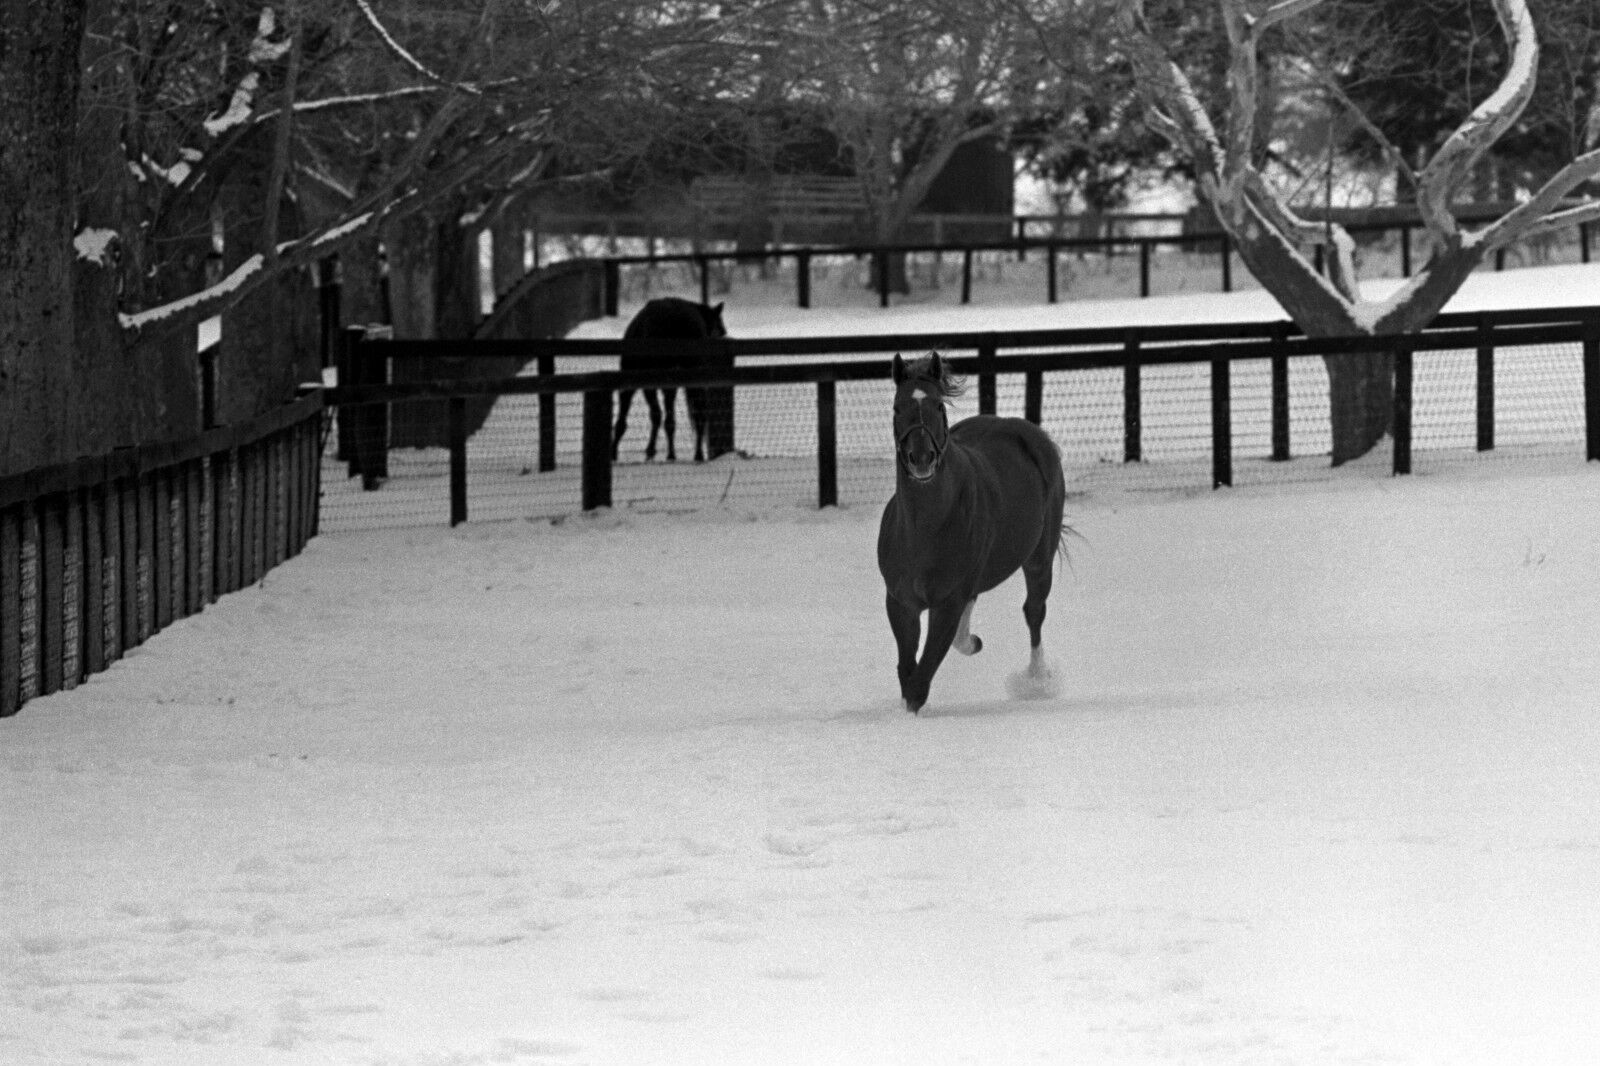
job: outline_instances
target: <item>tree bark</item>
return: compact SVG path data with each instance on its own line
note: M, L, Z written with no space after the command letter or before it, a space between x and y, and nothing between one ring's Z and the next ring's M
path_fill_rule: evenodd
M283 271L224 312L217 365L216 418L220 425L243 421L292 399L299 382L318 379L315 334L306 330L304 315L316 306L314 290L305 270ZM270 189L270 139L258 132L249 145L240 147L241 160L230 172L221 193L225 224L223 257L225 274L257 253ZM280 225L286 239L299 232L299 220L290 203L279 203Z
M74 356L73 230L77 182L73 164L86 0L0 0L0 476L76 456L70 420L75 401L71 372Z

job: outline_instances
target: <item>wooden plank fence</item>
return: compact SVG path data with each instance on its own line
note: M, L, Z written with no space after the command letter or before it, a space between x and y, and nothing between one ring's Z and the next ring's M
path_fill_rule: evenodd
M198 612L222 595L253 583L278 564L298 553L317 530L323 400L319 390L247 423L213 430L188 441L130 448L0 479L0 717L16 713L29 699L76 686L172 622Z

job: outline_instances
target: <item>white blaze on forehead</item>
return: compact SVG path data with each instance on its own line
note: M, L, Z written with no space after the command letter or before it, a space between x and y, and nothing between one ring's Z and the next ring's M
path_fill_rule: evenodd
M927 398L928 395L922 388L918 387L912 391L912 398L919 402Z

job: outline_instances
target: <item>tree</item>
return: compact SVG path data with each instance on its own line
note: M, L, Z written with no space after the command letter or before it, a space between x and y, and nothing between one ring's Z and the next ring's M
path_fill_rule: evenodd
M1364 114L1383 140L1374 140L1364 128L1352 124L1343 150L1370 163L1382 162L1388 145L1410 162L1442 145L1464 113L1495 86L1508 59L1491 0L1412 0L1371 3L1360 0L1332 0L1322 15L1322 35L1330 37L1339 54L1325 64L1335 89ZM1480 199L1513 200L1517 190L1537 187L1584 149L1586 126L1600 88L1600 9L1589 0L1528 0L1541 40L1535 89L1524 112L1488 152L1476 183ZM1411 194L1402 183L1400 196Z
M292 296L318 262L346 247L374 251L376 234L407 216L479 226L509 196L535 182L558 153L575 166L600 165L627 151L628 115L653 78L685 76L711 36L705 11L634 0L529 5L500 0L414 0L381 8L368 0L6 0L0 15L0 305L0 474L137 442L189 436L200 427L195 327L216 314L225 317L218 418L238 419L283 401L311 368L294 364ZM221 238L222 272L214 276L214 244Z
M1003 140L1013 123L1040 100L1042 68L1033 26L1015 4L1004 0L939 0L914 6L893 0L815 0L794 5L775 30L788 43L792 60L801 64L800 92L822 108L827 124L841 141L860 184L874 241L887 244L896 242L939 173L961 145L986 138Z
M0 474L51 460L60 454L64 426L50 417L66 411L70 402L76 369L72 330L74 310L71 277L73 202L72 144L75 132L81 49L85 23L85 0L5 0L0 5Z
M1536 86L1539 50L1533 19L1525 0L1493 0L1507 58L1494 89L1478 101L1414 173L1417 208L1434 250L1430 261L1387 300L1366 301L1359 292L1351 236L1340 226L1296 216L1253 149L1261 135L1259 106L1260 70L1269 35L1286 21L1316 8L1322 0L1220 0L1229 43L1226 114L1213 119L1187 72L1164 47L1140 0L1121 0L1120 21L1154 120L1173 144L1192 159L1200 194L1208 201L1252 273L1309 335L1321 337L1403 334L1424 328L1487 255L1514 241L1600 217L1600 201L1567 206L1563 198L1600 171L1600 149L1592 149L1566 162L1523 202L1494 221L1469 230L1451 212L1470 182L1475 167L1523 114ZM1333 461L1336 465L1366 453L1388 429L1393 363L1386 356L1328 356L1333 426ZM1322 248L1326 272L1317 271L1315 250ZM1356 116L1371 135L1382 137L1364 116ZM1396 165L1410 166L1396 151Z

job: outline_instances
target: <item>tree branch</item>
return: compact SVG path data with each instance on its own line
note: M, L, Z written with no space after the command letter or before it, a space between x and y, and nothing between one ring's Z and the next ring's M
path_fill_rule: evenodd
M1418 181L1418 208L1426 227L1447 244L1458 239L1459 228L1451 210L1455 195L1483 154L1506 132L1523 112L1535 89L1539 47L1526 0L1494 0L1497 15L1511 55L1507 69L1498 87L1456 129L1422 171Z
M434 84L474 95L482 95L482 90L475 85L450 81L430 69L405 48L389 31L372 9L367 0L352 0L387 48L409 67Z

